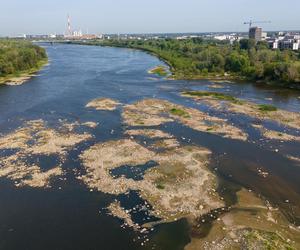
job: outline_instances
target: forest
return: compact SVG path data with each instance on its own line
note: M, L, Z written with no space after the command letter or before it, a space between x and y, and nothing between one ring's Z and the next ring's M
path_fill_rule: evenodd
M0 77L17 76L24 73L29 73L35 70L38 70L42 64L44 64L47 60L47 55L45 49L26 41L18 40L0 39Z
M99 43L105 46L113 46L133 48L145 50L158 56L170 65L174 78L179 79L193 79L210 78L250 80L286 84L295 83L300 84L300 54L298 51L286 50L271 50L266 42L262 41L257 43L253 40L249 39L244 39L231 44L227 42L222 42L214 40L208 40L200 38L193 38L184 40L168 39L134 40L105 40Z

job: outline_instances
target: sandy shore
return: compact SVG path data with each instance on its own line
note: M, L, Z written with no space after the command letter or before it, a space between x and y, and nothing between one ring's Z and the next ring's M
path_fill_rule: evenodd
M130 227L134 229L138 229L138 228L134 222L132 220L130 215L128 211L127 211L123 208L121 206L120 202L116 201L112 203L108 206L108 208L109 214L120 219L124 221L124 226L126 226Z
M25 72L22 72L18 75L20 76L9 75L5 77L0 77L0 85L3 84L11 86L18 86L23 84L29 80L33 77L35 77L37 72L41 70L41 69L49 64L48 60L44 60L44 61L39 62L39 66L36 68L29 70Z
M0 150L13 150L13 154L1 157L0 170L0 177L5 177L13 181L14 181L15 186L28 186L41 188L50 186L50 180L54 177L58 177L64 174L61 167L66 157L68 151L81 142L91 138L90 134L78 134L73 131L75 125L63 123L58 129L49 128L45 122L41 120L28 121L23 127L22 127L0 138ZM30 157L37 158L40 156L56 156L59 160L59 165L53 167L46 171L42 170L38 161L29 164L27 159Z
M167 133L160 130L154 129L131 129L133 130L129 130L125 131L126 136L127 135L134 136L140 136L147 137L153 139L157 139L161 138L166 139L170 139L174 137L172 135Z
M112 99L106 98L98 98L93 100L86 105L87 108L93 108L97 110L104 110L111 111L115 110L120 103Z
M212 108L229 112L235 113L242 114L253 117L260 120L272 120L282 125L297 129L300 129L300 112L292 112L284 110L278 109L275 107L270 106L270 108L274 108L274 110L268 110L268 105L266 108L262 105L260 105L247 101L243 101L232 97L232 101L230 98L224 99L231 96L225 96L223 100L217 98L213 96L201 96L202 92L200 91L193 92L188 92L182 93L183 96L195 99L196 101L203 102L211 106ZM197 92L200 94L197 97ZM213 94L216 92L210 92Z
M94 122L84 122L86 123L82 123L82 125L90 128L96 128L98 125L98 123Z
M255 194L243 189L238 192L238 203L231 208L230 211L221 215L217 216L209 233L205 238L192 238L191 242L184 248L187 250L196 250L200 249L211 250L240 249L299 249L300 245L300 229L290 224L279 210L280 209L273 208L267 201L257 197Z
M150 214L160 219L157 223L136 224L131 216L136 207L125 210L118 201L112 202L107 208L109 214L122 220L126 226L141 232L158 224L176 221L182 218L187 218L191 226L192 236L191 242L186 246L186 250L203 249L226 249L259 246L271 245L283 249L290 247L298 248L300 240L299 229L290 224L278 209L272 208L268 202L255 196L252 192L241 190L238 194L238 203L225 212L226 208L223 199L217 191L218 185L218 178L209 168L212 152L206 148L195 146L182 146L174 136L161 130L148 127L163 124L167 122L178 122L198 131L210 133L233 139L246 140L248 136L242 130L228 123L226 119L221 119L207 114L196 109L189 108L163 100L155 99L146 99L124 107L122 116L126 125L140 127L125 130L124 135L125 139L113 140L93 145L81 152L80 157L85 173L75 176L90 189L113 195L127 194L133 190L149 205L144 209L149 209ZM64 175L63 166L69 151L79 144L92 138L91 134L75 132L77 127L94 128L99 125L95 122L71 123L61 120L56 128L49 127L45 121L41 120L28 121L21 127L5 135L0 138L0 150L13 151L5 156L1 157L0 170L0 177L5 177L13 182L16 187L28 186L38 188L50 188L52 181ZM143 179L136 179L124 176L116 177L111 175L111 170L125 166L140 167L152 161L158 164L143 172ZM119 103L111 99L95 99L87 106L100 110L115 110ZM205 222L201 217L205 215L214 219L211 231L205 238L196 238L198 230ZM28 158L38 158L39 156L48 157L57 157L59 163L44 171L38 159L29 164ZM279 134L275 131L265 130L261 125L255 126L267 138L285 140L298 139L286 134ZM220 102L210 97L203 99L218 107ZM230 104L244 106L242 104L225 101ZM250 106L246 105L247 113ZM148 143L145 138L150 139ZM211 211L221 211L215 213Z
M32 78L33 77L36 75L29 75L27 76L23 76L10 78L10 79L4 82L4 84L11 86L16 86L21 85Z
M298 136L291 135L283 132L277 132L279 131L270 130L263 127L265 126L259 125L254 125L256 124L252 125L252 126L260 130L260 131L264 137L271 140L288 141L300 141L300 137Z
M167 151L159 154L146 148L131 140L126 140L112 141L101 144L96 144L81 154L81 158L87 174L79 177L89 188L96 189L103 192L117 195L128 192L130 190L135 190L139 192L141 196L153 206L153 214L165 221L172 221L184 217L188 217L195 218L215 208L222 207L224 204L216 192L216 178L207 168L210 153L207 149L196 147L183 147ZM145 173L143 180L136 181L129 178L121 177L116 179L111 176L109 171L120 166L129 165L133 166L142 165L151 160L157 162L158 166L152 168Z
M126 105L122 115L125 123L131 126L155 126L170 122L177 121L193 129L203 132L215 134L228 138L246 141L248 137L248 135L240 129L228 123L227 120L212 116L196 109L189 108L159 99L145 99L131 105Z

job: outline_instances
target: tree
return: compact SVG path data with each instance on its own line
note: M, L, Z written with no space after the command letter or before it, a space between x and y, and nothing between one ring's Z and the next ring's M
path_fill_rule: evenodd
M264 41L258 41L256 45L256 49L259 50L264 50L269 49L269 45L268 42Z
M256 42L254 39L241 39L239 43L240 49L245 50L249 50L253 48L255 48Z
M194 38L192 38L192 42L195 44L202 44L204 40L202 39L204 38L196 37Z
M225 43L214 40L194 38L184 40L170 39L161 39L141 41L139 45L137 40L128 42L111 40L103 42L107 45L122 46L130 46L133 48L138 48L153 52L168 62L173 67L174 73L182 78L188 78L198 76L203 76L209 73L210 76L218 75L222 72L226 71L234 73L238 76L243 76L250 79L271 80L283 82L300 82L300 53L289 50L282 51L269 49L266 42L259 42L256 44L255 40L247 39L243 39L240 41L235 41L233 44Z
M0 40L0 76L4 76L12 74L16 74L23 71L38 67L41 60L45 60L47 57L46 53L44 49L38 46L34 45L29 42L24 41L6 40Z
M226 65L225 66L227 71L237 72L241 72L243 68L250 66L249 59L249 58L244 55L238 54L237 52L233 52L229 57L227 57L226 61Z
M300 73L300 69L299 65L298 68L295 64L291 64L287 66L287 77L289 82L295 82L299 79Z

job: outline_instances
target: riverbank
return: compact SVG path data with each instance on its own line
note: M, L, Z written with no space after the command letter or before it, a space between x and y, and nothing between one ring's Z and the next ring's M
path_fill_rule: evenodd
M44 59L46 60L41 60L38 64L38 66L31 69L15 73L16 74L10 74L4 77L0 77L0 85L11 85L13 86L20 85L31 79L31 78L35 76L35 74L41 70L41 69L47 65L48 65L48 59Z
M21 40L5 39L0 39L0 84L19 85L23 83L29 79L44 66L48 63L48 59L47 54L45 49L37 45L35 45L30 42Z
M183 80L210 80L214 81L253 82L260 84L300 90L300 68L298 52L290 51L286 53L280 51L273 51L266 48L254 48L247 50L228 45L211 43L209 42L200 44L192 42L192 40L182 41L175 41L171 40L145 41L126 41L112 40L81 42L67 42L73 44L102 46L126 48L141 50L153 55L157 57L168 65L172 74L168 79ZM253 59L251 58L262 58L266 57L266 59ZM284 58L285 53L289 58Z
M171 74L168 79L179 80L199 80L222 81L228 81L237 83L241 83L254 82L259 84L277 87L293 89L300 90L300 83L284 83L279 81L261 80L255 80L251 78L240 75L235 74L231 74L225 73L222 75L218 73L208 73L204 75L198 74L183 74L173 65L172 61L167 58L163 57L159 52L140 47L125 47L132 49L140 50L150 54L158 58L168 65ZM121 48L123 46L116 46Z
M22 248L24 244L39 249L67 248L71 246L74 250L99 248L132 250L157 248L162 249L201 249L202 244L209 249L221 249L221 245L248 246L254 242L270 244L277 243L299 249L299 194L299 133L293 128L283 124L295 124L286 115L280 124L270 121L281 109L298 113L300 105L299 94L289 90L281 91L266 90L249 84L214 83L207 81L171 81L147 74L148 70L160 63L156 57L128 49L105 48L98 46L76 46L62 45L46 46L52 66L42 71L43 76L18 87L5 87L0 91L2 166L0 201L4 204L2 216L4 249ZM218 104L224 104L224 111L207 104L219 96ZM201 99L183 97L180 93L195 91ZM204 93L198 91L217 91L228 95L222 96ZM276 219L280 212L289 220L266 221ZM261 111L275 108L255 105L272 104L278 111ZM253 196L262 198L262 202L251 201ZM71 233L60 239L62 231ZM34 241L33 237L39 237L41 244ZM244 193L238 193L240 186L244 187ZM59 239L52 244L51 239ZM248 102L238 106L241 101ZM240 194L247 198L241 200ZM270 204L265 205L265 198Z

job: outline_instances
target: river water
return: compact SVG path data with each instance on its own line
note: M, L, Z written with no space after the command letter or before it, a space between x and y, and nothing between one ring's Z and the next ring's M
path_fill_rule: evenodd
M268 199L273 204L280 207L289 220L297 225L300 225L300 167L297 163L287 159L285 155L300 157L299 143L261 140L258 132L250 125L251 119L245 116L218 112L206 106L197 104L192 100L180 96L181 90L209 90L227 93L239 98L259 103L271 104L283 109L300 112L300 92L246 84L218 83L222 88L215 89L210 81L176 81L168 80L148 74L148 70L163 63L156 58L140 51L126 49L75 45L57 45L51 46L44 44L51 63L29 81L21 86L0 86L0 134L6 134L29 120L41 119L54 124L61 118L71 122L81 122L94 121L101 125L95 128L86 129L95 136L93 140L84 143L72 151L63 166L67 173L65 181L57 180L51 189L15 188L11 182L5 179L0 179L0 249L75 249L182 249L189 241L189 227L185 220L159 226L149 235L151 244L145 247L140 246L139 235L130 229L121 229L119 220L103 213L102 210L116 198L99 192L91 192L74 177L72 170L82 168L78 156L82 150L98 142L121 138L125 129L120 116L120 109L113 112L86 110L85 105L94 98L107 97L115 99L125 104L146 98L162 98L180 104L200 109L218 116L228 118L230 122L246 131L250 136L247 142L226 139L215 135L199 132L175 123L160 126L162 130L172 133L183 144L193 144L208 147L213 153L213 162L211 168L216 170L220 180L220 192L227 190L228 196L227 203L231 204L235 197L230 190L241 186L252 190ZM119 198L123 206L142 203L136 193L132 192ZM270 177L266 179L259 177L256 172L257 165L270 173ZM282 132L285 128L270 123L265 125ZM47 160L41 166L46 169L55 159ZM141 220L144 215L136 215L136 220ZM299 134L298 130L289 130L294 134Z

